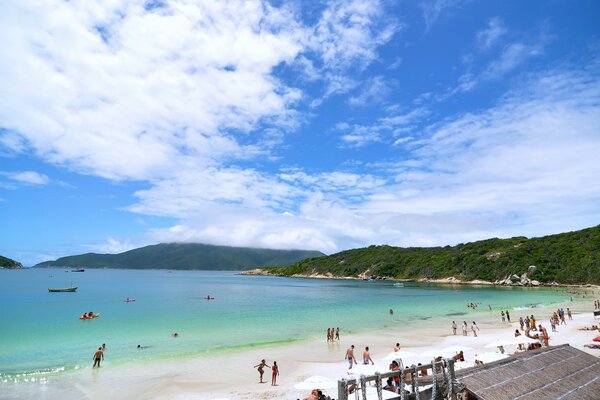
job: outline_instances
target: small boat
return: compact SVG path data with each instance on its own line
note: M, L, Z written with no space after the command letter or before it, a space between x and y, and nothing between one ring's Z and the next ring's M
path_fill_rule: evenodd
M82 314L79 318L81 320L87 320L96 318L100 316L100 313L84 313L86 314Z
M135 302L136 300L137 299L133 298L128 297L123 301L127 303L130 302Z
M74 292L79 288L77 287L70 287L68 288L48 288L48 291L51 292Z
M85 269L83 268L78 268L71 270L71 272L85 272Z
M393 283L395 284L392 286L397 287L403 288L404 287L404 283L401 283L397 282L399 283Z

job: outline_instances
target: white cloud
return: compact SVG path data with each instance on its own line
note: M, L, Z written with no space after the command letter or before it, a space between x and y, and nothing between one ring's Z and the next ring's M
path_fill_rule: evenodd
M382 102L389 93L390 89L389 85L382 76L376 76L365 82L361 91L357 96L353 96L348 99L348 104L355 106L359 106L374 105Z
M425 20L426 31L429 31L434 24L435 24L442 14L450 12L455 8L457 8L468 2L470 0L432 0L422 4L423 15Z
M504 25L502 21L499 17L495 17L489 20L487 28L477 33L476 37L480 47L484 50L491 48L498 40L502 36L508 32Z
M593 184L600 175L596 154L600 154L600 114L597 100L600 96L600 82L595 74L584 71L551 71L545 75L525 79L521 88L510 92L495 106L475 114L465 114L430 126L425 132L426 136L411 146L411 159L394 164L370 166L380 170L385 167L394 173L395 183L384 177L370 174L310 174L296 169L281 174L273 192L280 193L274 208L267 202L244 203L243 208L233 204L202 203L172 228L152 231L152 239L163 241L181 239L222 244L225 239L229 244L285 248L312 248L328 252L369 244L418 245L442 245L500 236L549 234L560 230L582 228L597 223L600 218L600 186ZM175 202L168 199L166 187L164 193L153 193L157 202Z
M0 171L0 176L4 176L9 179L24 185L29 185L40 186L47 185L50 181L49 177L43 174L33 171L8 172L4 172Z
M1 49L0 73L3 77L0 102L0 122L12 135L3 134L3 141L16 151L24 151L14 137L17 132L27 145L48 161L67 166L77 171L113 179L147 179L170 167L180 154L191 154L207 163L226 157L239 157L249 149L239 145L235 137L224 133L228 129L252 132L262 120L280 126L292 126L294 119L293 105L300 97L299 91L283 84L272 75L273 68L281 63L291 63L302 49L302 33L291 13L256 2L169 2L166 8L152 13L133 3L123 3L118 6L57 1L34 7L21 2L5 3L2 31L14 39Z
M482 74L482 79L498 79L508 72L514 69L528 59L540 55L542 52L542 48L541 44L537 44L529 45L517 42L507 45L503 50L498 59L492 62Z
M373 143L381 142L392 143L397 145L413 139L406 135L413 129L413 125L420 121L428 115L428 110L422 107L418 107L406 112L402 113L400 107L390 107L391 112L390 116L381 118L371 125L365 125L342 123L336 125L336 130L345 132L340 138L343 144L352 147L361 147Z
M502 225L505 233L512 224L521 225L522 232L543 233L553 232L547 228L558 220L565 224L570 219L581 227L594 221L583 222L578 215L600 214L597 205L600 198L600 185L590 185L600 173L600 165L596 161L594 154L600 154L600 114L597 101L600 96L600 86L596 76L581 72L554 72L530 81L528 85L507 95L500 105L478 114L467 114L431 127L430 136L413 153L418 163L399 165L398 184L385 190L386 196L377 197L366 208L376 212L385 210L422 215L461 215L485 221L488 230ZM396 195L407 190L410 196Z

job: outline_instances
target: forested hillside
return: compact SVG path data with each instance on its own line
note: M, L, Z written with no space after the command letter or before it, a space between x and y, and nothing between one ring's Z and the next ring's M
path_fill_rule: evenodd
M0 268L9 269L16 269L23 268L22 264L16 261L6 257L2 256L0 256Z
M304 260L286 268L280 267L265 269L271 273L286 275L302 274L306 275L331 273L335 276L356 276L363 275L403 279L415 279L424 278L437 279L453 277L463 280L482 280L493 281L505 278L509 274L523 275L531 264L537 267L530 278L543 282L576 283L589 283L600 284L600 225L588 229L536 238L516 237L508 239L491 239L453 246L424 248L404 248L388 246L371 246L367 248L354 249L323 257Z

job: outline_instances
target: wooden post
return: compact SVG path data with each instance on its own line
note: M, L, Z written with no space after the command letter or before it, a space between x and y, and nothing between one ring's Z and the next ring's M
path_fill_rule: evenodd
M456 400L458 399L457 392L456 394L457 389L456 385L454 383L456 382L454 365L455 361L454 359L450 359L448 369L449 367L450 378L452 382L452 392L450 393L450 397L452 400Z
M341 400L348 400L348 395L347 386L345 380L338 380L338 399Z

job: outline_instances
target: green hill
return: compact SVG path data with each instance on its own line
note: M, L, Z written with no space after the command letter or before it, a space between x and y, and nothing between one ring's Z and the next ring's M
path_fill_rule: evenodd
M0 268L7 269L17 269L24 268L22 264L16 261L6 257L0 256Z
M59 266L64 267L107 268L147 269L212 270L243 270L268 265L289 265L307 258L323 256L323 253L317 251L295 250L280 250L236 247L218 246L204 244L182 243L168 243L148 246L117 254L100 254L92 253L63 257L56 260L39 263L35 267Z
M556 282L566 284L600 284L600 226L577 231L536 238L516 237L508 239L491 239L453 246L424 248L404 248L388 246L371 246L367 248L354 249L323 257L304 260L288 267L266 268L266 272L288 276L296 274L310 275L330 273L335 276L373 276L398 279L418 279L422 278L437 279L453 277L463 280L481 280L494 281L506 278L510 274L520 275L527 272L528 266L535 265L537 269L528 277L541 282Z

